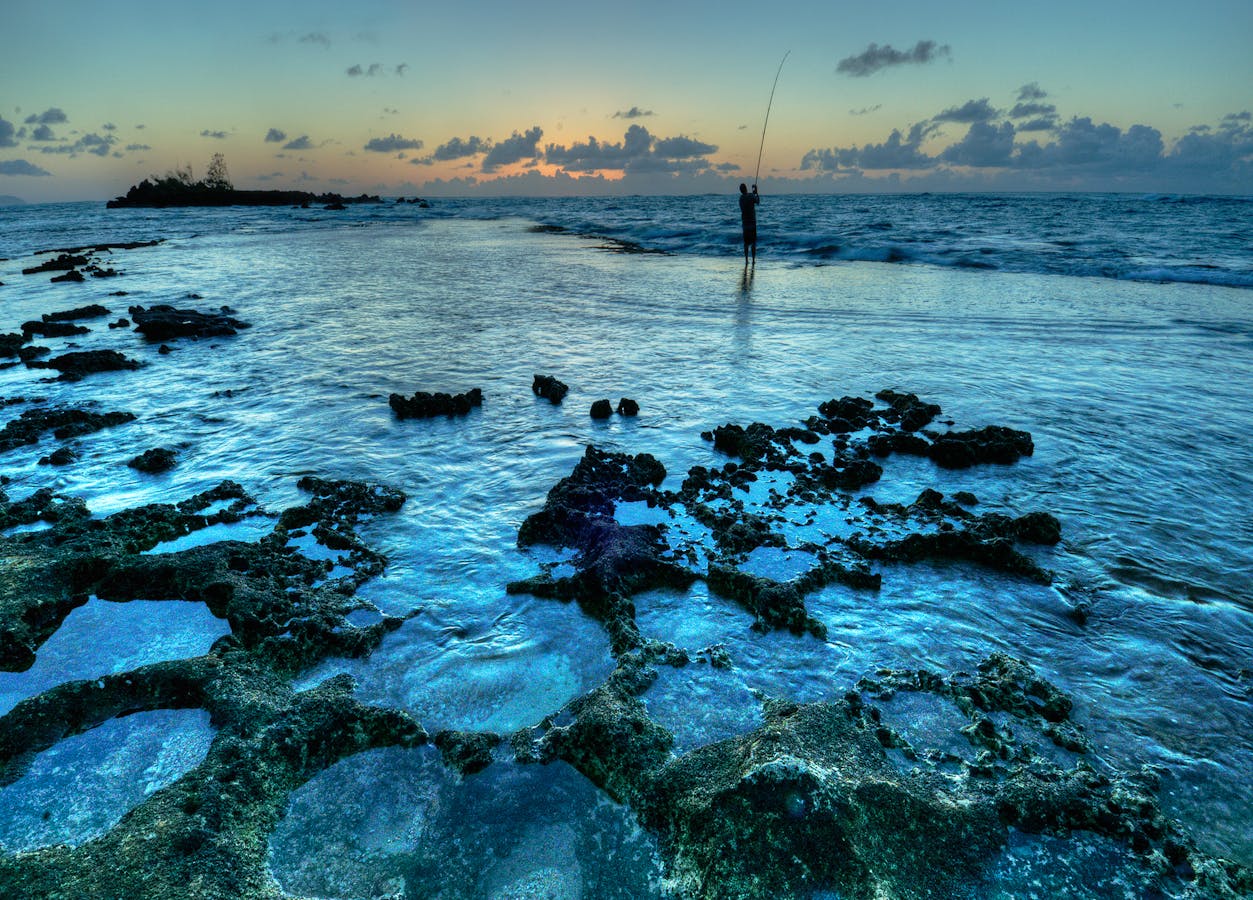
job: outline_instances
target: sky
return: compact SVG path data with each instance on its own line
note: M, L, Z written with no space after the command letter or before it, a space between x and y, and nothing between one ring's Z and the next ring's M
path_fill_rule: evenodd
M803 0L786 4L636 0L629 4L478 0L438 4L415 0L263 0L178 4L122 0L6 0L0 10L0 195L40 202L109 199L141 180L189 167L197 179L220 152L234 186L407 196L681 194L728 191L757 176L763 193L814 192L1069 190L1253 194L1253 0L1060 0L1034 4L961 0Z

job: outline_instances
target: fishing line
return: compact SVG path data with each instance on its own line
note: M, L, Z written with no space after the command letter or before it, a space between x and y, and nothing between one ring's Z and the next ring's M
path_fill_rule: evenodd
M784 64L790 54L790 50L785 53L780 63L776 74L770 95L763 127L758 159L754 180L754 184L758 183L766 130L776 88Z

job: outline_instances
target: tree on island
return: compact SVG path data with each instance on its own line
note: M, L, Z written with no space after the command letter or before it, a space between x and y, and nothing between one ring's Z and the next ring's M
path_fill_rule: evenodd
M214 154L209 164L206 175L201 183L207 188L215 190L233 190L233 186L230 180L222 152Z

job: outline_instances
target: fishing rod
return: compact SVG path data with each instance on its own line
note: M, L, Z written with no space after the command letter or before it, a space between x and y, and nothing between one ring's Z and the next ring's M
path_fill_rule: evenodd
M754 180L754 186L758 183L766 130L776 88L784 64L790 54L790 50L785 53L780 63L776 74L770 95L763 127L756 170Z

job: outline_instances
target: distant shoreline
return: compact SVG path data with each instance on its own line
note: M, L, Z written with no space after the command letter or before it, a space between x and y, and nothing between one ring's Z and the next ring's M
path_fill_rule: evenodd
M345 204L368 203L383 203L380 197L363 194L357 197L344 197L336 193L316 194L304 191L264 190L237 190L233 188L214 187L201 184L171 184L168 180L158 183L145 180L129 189L126 195L107 201L106 208L223 207L228 206L308 206L312 204L321 204L331 208L343 208Z

